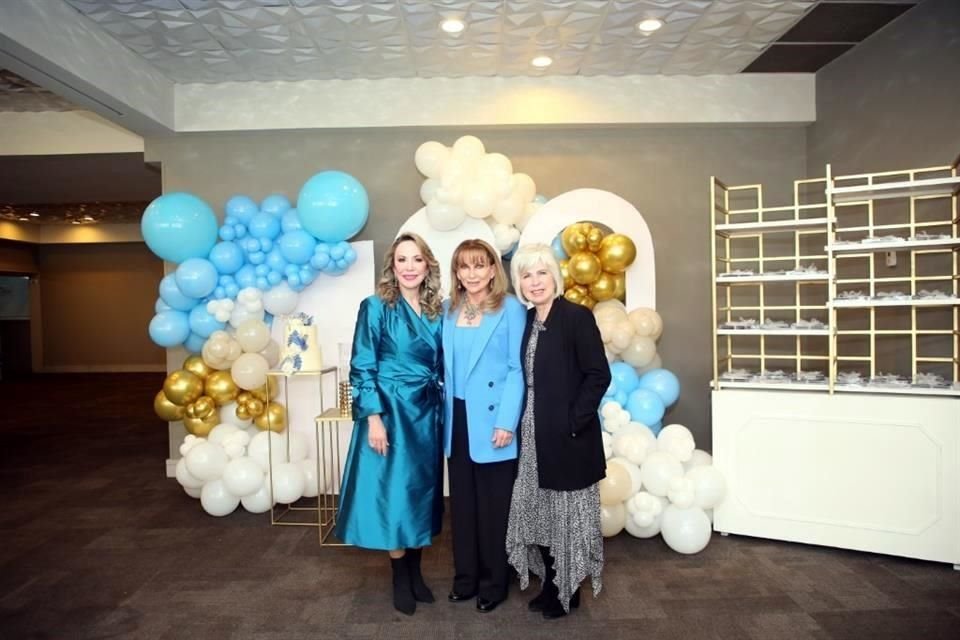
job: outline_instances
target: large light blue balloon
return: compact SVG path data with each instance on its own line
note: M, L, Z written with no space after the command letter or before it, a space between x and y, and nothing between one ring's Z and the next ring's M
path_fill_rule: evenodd
M658 395L652 391L638 388L629 394L625 408L630 414L632 420L647 425L654 424L661 421L665 411L665 407L662 401Z
M151 339L161 347L170 348L180 345L190 336L190 330L188 316L185 312L173 310L159 312L154 316L149 325L149 334Z
M243 195L235 195L228 200L225 206L225 211L226 215L236 218L237 222L245 224L259 211L257 205L250 197Z
M165 276L161 281L159 285L159 295L161 300L172 309L182 311L189 311L200 301L196 298L190 297L184 294L180 289L176 281L175 274L172 273Z
M680 392L680 386L678 378L671 372L665 369L655 369L645 373L640 379L639 388L649 390L655 392L660 398L666 407L673 405L678 399Z
M207 311L204 305L198 305L189 312L189 326L192 334L205 338L209 337L214 331L225 329L225 323L217 321L215 317Z
M211 294L217 285L219 276L217 270L211 262L204 258L191 258L180 264L175 273L176 283L181 292L186 295L198 299L203 298Z
M256 278L255 267L248 264L241 268L234 276L236 285L238 285L241 289L255 286Z
M175 192L163 195L155 199L146 209L141 220L141 231L148 248L159 257L170 262L180 263L190 258L205 258L217 241L218 232L216 216L211 208L201 199L188 193Z
M221 242L214 246L209 255L209 260L220 274L227 275L233 274L243 266L244 262L244 253L240 246L235 243L230 241Z
M317 243L316 239L306 231L302 230L296 230L285 233L281 235L277 243L282 256L288 262L292 264L302 265L308 262L313 255Z
M338 171L325 171L311 177L303 186L298 197L297 206L302 227L316 238L324 242L337 242L347 240L359 232L366 222L369 211L369 200L366 191L360 182L348 174Z
M634 368L627 363L618 361L611 364L610 369L612 384L616 386L614 393L623 393L628 395L639 386L639 377Z

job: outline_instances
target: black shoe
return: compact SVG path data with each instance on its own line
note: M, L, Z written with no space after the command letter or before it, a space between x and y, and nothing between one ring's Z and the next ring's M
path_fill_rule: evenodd
M393 573L393 603L396 610L407 615L414 615L416 608L416 602L412 591L408 564L405 557L399 558L391 558L391 565Z
M476 605L477 610L483 613L487 613L491 612L496 609L499 604L503 602L503 600L488 600L482 597L478 597Z
M430 603L436 602L433 593L425 583L421 571L421 549L407 549L404 558L407 559L410 576L411 588L414 598L417 602Z
M550 599L550 595L545 587L539 594L528 602L528 610L532 612L537 612L542 611Z
M566 616L568 613L563 608L558 597L548 603L542 610L542 615L544 619L554 619ZM569 605L571 611L579 607L580 603L580 590L578 588L571 597Z
M461 593L455 590L451 590L448 595L448 600L451 602L462 602L470 600L476 597L476 592L467 594L468 593Z

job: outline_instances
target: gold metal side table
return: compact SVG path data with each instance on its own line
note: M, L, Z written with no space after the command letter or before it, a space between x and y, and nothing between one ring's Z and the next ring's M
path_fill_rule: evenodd
M316 439L318 452L318 483L321 488L318 499L319 542L321 546L349 546L343 543L330 538L335 526L341 486L341 473L342 465L340 427L343 423L353 424L352 415L344 415L340 408L331 408L316 417Z

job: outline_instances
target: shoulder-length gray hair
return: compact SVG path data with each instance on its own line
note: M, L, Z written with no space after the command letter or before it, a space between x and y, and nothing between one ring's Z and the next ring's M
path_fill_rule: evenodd
M534 243L521 246L515 253L511 260L511 275L516 295L520 301L526 304L530 304L523 294L520 280L523 274L531 270L539 264L543 265L553 278L555 286L555 297L561 297L564 292L564 283L560 273L559 265L550 246L540 243Z

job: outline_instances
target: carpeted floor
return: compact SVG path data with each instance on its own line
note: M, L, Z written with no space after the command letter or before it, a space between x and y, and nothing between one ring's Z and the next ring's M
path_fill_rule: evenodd
M51 638L249 638L280 640L339 638L429 639L434 638L588 638L592 639L813 638L823 639L960 638L960 574L948 565L747 538L715 536L705 551L689 558L670 551L660 539L636 540L624 534L608 541L603 593L566 619L548 622L526 611L526 600L533 595L513 587L509 600L491 614L479 614L471 603L455 605L445 601L452 573L448 531L424 555L426 577L440 601L420 607L413 618L395 613L389 601L389 569L385 555L353 549L319 548L315 528L270 526L268 516L241 512L219 520L208 516L164 472L167 427L152 415L152 398L162 381L161 374L128 375L40 376L25 381L0 383L0 597L0 639Z

